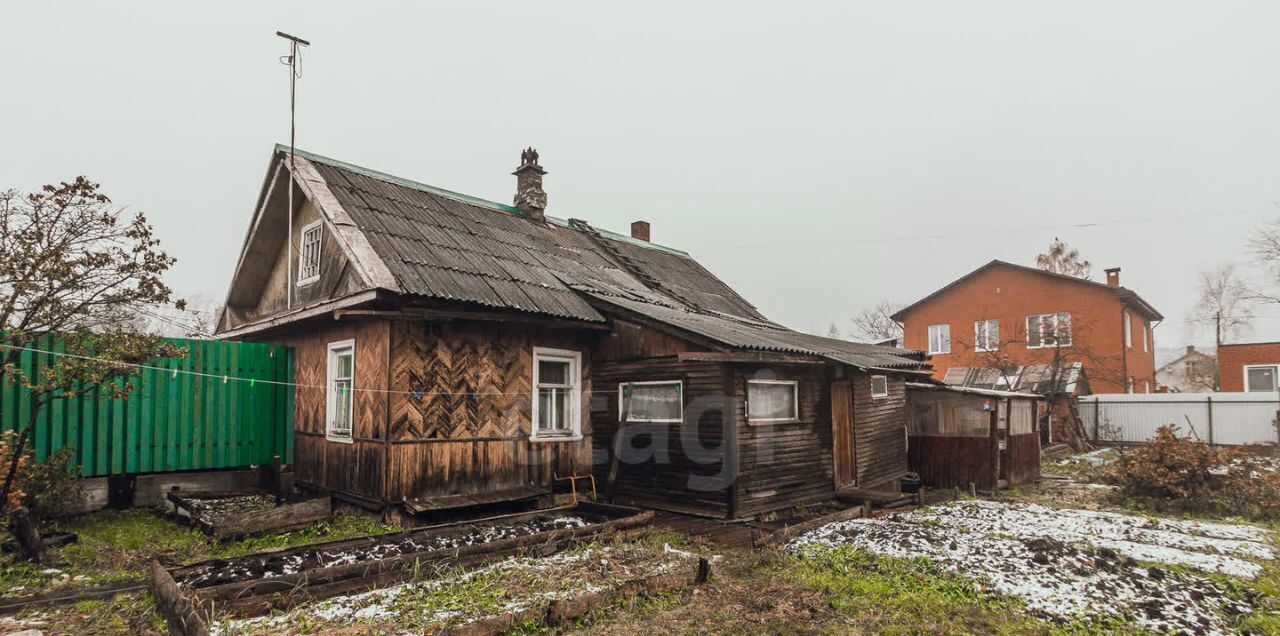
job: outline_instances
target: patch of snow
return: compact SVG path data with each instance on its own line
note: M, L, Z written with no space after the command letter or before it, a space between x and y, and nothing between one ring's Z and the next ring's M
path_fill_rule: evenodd
M1023 598L1031 611L1049 618L1068 619L1100 614L1131 616L1141 625L1158 631L1183 630L1198 633L1222 633L1227 628L1221 614L1249 611L1247 603L1228 597L1209 580L1138 563L1142 561L1175 564L1247 578L1255 576L1261 567L1248 559L1269 559L1275 557L1265 530L1251 526L1147 518L1108 512L1056 509L1040 505L969 501L896 514L879 519L857 519L825 525L794 540L788 547L798 553L846 544L894 557L929 557L945 569L984 582L997 592Z

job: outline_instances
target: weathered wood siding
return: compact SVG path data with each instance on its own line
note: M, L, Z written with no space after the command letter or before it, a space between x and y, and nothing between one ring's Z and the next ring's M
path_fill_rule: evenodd
M731 408L725 390L728 366L717 362L681 362L672 356L621 361L595 361L593 384L596 390L591 409L595 451L600 460L595 466L598 484L607 489L615 438L619 431L619 382L678 380L683 381L684 423L629 423L625 427L616 480L612 487L615 500L659 508L723 517L729 514L729 488L732 481L732 466L726 464L727 439L732 420L725 420L726 409Z
M906 440L906 424L907 418L905 380L902 376L887 375L888 397L872 398L870 374L861 372L851 371L849 375L853 384L854 404L854 449L857 467L856 483L861 488L876 488L899 478L908 471Z
M385 437L388 418L388 395L382 392L389 388L388 361L391 323L383 321L340 322L330 321L310 325L291 334L271 338L271 340L294 347L297 388L295 398L295 470L299 480L333 490L352 493L374 499L385 499ZM331 441L325 438L328 344L348 339L355 341L355 372L354 385L358 390L354 397L353 443Z
M569 332L505 323L399 321L391 324L391 386L398 393L390 396L390 462L387 493L392 500L466 493L485 493L533 484L552 488L554 474L588 473L591 468L591 418L587 415L592 396L592 368L590 347L586 337ZM582 352L582 440L560 442L529 442L532 414L533 347L548 347ZM422 391L422 396L404 394Z
M934 488L957 488L968 489L971 483L978 489L993 489L996 484L995 455L990 437L936 436L912 436L909 440L909 463L912 469L919 474L923 485Z
M748 517L834 496L830 386L830 374L826 365L758 365L736 364L732 368L733 409L738 432L739 470L736 517ZM799 396L799 421L781 423L749 422L746 413L747 383L750 379L797 380ZM861 424L855 419L855 429Z
M1030 434L1011 435L1008 440L1007 449L1003 459L1005 464L1006 478L1010 487L1033 482L1040 478L1040 440L1038 432Z

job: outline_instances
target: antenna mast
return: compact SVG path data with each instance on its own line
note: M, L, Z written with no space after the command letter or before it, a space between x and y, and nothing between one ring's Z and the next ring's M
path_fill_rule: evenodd
M296 130L295 122L296 104L296 84L301 75L300 66L300 47L309 46L311 42L277 30L276 35L290 41L290 54L280 58L280 62L289 67L290 83L290 131L289 164L290 179L287 188L288 207L287 214L288 245L286 291L286 308L291 308L294 284L293 270L294 252L293 225L294 206L293 198L295 167L295 152Z

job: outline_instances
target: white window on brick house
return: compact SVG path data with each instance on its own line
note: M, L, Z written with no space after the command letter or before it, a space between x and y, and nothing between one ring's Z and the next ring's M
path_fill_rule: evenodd
M870 381L871 394L873 398L881 398L889 396L889 392L887 380L887 376L881 375L871 375Z
M326 389L326 438L331 441L349 443L353 442L352 429L354 410L354 372L355 360L353 339L328 344L327 384Z
M1049 314L1031 315L1026 317L1027 341L1027 348L1036 348L1060 346L1064 347L1071 346L1072 342L1071 315L1067 311Z
M1131 317L1130 313L1127 311L1122 312L1123 318L1124 343L1126 348L1133 348Z
M1244 387L1246 392L1277 392L1277 365L1250 365L1244 367Z
M934 324L928 326L928 354L945 354L951 352L951 344L949 324Z
M315 282L320 278L320 260L322 243L323 227L322 221L316 221L302 228L298 259L298 279L297 284L300 286Z
M628 382L619 384L619 420L626 422L675 423L683 422L683 391L682 380L668 381Z
M749 380L747 388L747 406L748 420L754 422L777 422L794 421L799 419L798 404L798 381L762 380Z
M543 348L534 348L533 383L535 394L532 407L532 424L531 441L557 440L561 441L581 439L581 352Z
M987 352L999 350L999 329L998 320L994 319L975 320L974 351Z
M1141 325L1143 349L1143 352L1149 352L1150 340L1149 334L1150 332L1150 324L1145 322Z

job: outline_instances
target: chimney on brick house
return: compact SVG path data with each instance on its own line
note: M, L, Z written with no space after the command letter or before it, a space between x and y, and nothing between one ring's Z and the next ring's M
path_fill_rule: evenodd
M534 148L530 147L521 152L521 164L512 174L517 176L517 191L514 198L514 206L525 214L529 219L540 222L544 220L544 212L547 205L547 196L542 187L542 178L547 172L538 164L539 154Z
M1121 269L1120 267L1104 269L1106 276L1106 284L1111 287L1120 287L1120 273Z
M1196 353L1195 352L1195 346L1193 345L1186 345L1186 354Z
M648 242L650 239L650 223L646 221L636 221L631 224L631 238Z

